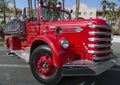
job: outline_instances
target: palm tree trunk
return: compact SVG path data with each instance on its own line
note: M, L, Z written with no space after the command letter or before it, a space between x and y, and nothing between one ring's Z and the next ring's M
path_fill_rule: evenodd
M33 11L32 0L30 0L30 6L31 4L30 8L31 6L31 12L30 13L32 18L33 16Z
M6 23L6 16L5 11L6 13L5 5L5 1L3 0L3 10L4 8L3 13L4 19L4 23Z
M37 0L38 6L39 4L39 0Z
M17 18L17 14L16 5L16 0L14 0L14 9L15 13L14 11L15 18Z
M28 0L28 8L29 18L30 16L31 7L29 6L31 6L30 3L31 5L30 0Z
M65 3L64 2L66 1L62 0L62 10L64 10L64 5Z
M62 10L64 10L64 0L62 0ZM62 19L64 19L64 13L62 13Z
M36 10L36 0L34 0L34 6Z
M76 0L76 15L75 13L76 19L78 19L79 8L80 4L80 0Z
M31 10L32 12L32 0L30 0L30 4Z

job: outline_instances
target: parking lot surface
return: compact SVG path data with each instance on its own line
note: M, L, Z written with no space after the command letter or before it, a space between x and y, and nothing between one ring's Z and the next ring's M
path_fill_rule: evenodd
M0 48L0 85L43 85L37 81L36 81L31 72L29 66L29 64L28 64L21 59L16 56L11 56L11 57L6 54L6 52L5 48ZM120 44L118 43L113 43L113 46L112 47L114 51L114 54L118 56L116 67L115 65L114 67L110 69L98 76L86 76L82 77L84 76L76 77L63 77L62 81L57 85L120 85Z

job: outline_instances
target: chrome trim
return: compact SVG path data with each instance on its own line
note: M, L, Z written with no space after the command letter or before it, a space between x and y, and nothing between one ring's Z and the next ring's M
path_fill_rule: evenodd
M93 54L103 54L108 53L113 51L111 49L109 50L100 51L88 50L88 53Z
M100 48L109 47L113 44L101 44L97 45L93 44L88 44L88 47L95 48Z
M16 55L22 59L24 59L28 64L30 61L30 47L26 47L25 50L13 50L13 51Z
M83 59L79 60L71 61L70 63L66 63L65 65L62 66L93 66L93 61L87 60L81 60Z
M96 60L103 60L107 59L112 58L110 55L108 56L96 57L93 56L93 59Z
M112 38L88 38L89 41L112 41Z
M86 64L84 67L84 63L81 67L81 64L76 66L77 65L73 66L73 64L67 65L68 64L64 64L62 67L62 72L63 74L61 75L66 76L89 76L98 75L102 73L110 68L115 65L116 65L116 58L115 57L111 55L112 58L106 61L94 62L93 61L93 65L89 66L90 65L86 66Z
M98 28L107 29L111 29L113 27L106 25L89 25L89 28Z
M112 35L112 33L108 32L89 32L90 35Z

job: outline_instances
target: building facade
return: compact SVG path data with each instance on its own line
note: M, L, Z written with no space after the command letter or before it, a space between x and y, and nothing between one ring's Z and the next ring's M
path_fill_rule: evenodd
M96 14L97 10L96 8L92 8L86 7L88 6L82 3L80 3L79 12L79 18L89 19L92 18L96 18ZM71 13L73 20L75 18L76 6L75 4L72 8L69 8L69 10L72 9L73 11L72 15Z

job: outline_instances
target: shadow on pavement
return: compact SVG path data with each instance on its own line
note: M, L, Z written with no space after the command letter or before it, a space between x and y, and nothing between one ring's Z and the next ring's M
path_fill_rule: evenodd
M96 76L90 76L88 77L89 76L83 77L63 77L62 81L57 85L120 85L120 67L118 66L114 66L116 67L105 72L100 75ZM116 69L118 70L115 70Z

